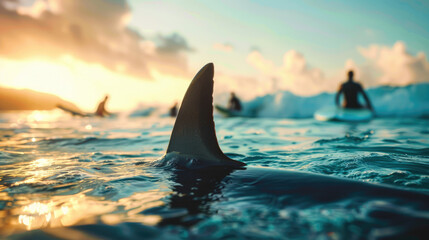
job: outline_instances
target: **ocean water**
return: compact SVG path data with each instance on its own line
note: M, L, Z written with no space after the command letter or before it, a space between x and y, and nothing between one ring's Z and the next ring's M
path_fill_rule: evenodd
M396 237L402 239L428 239L429 203L416 208L412 202L397 204L393 201L385 201L377 199L358 202L348 198L328 203L313 201L311 205L281 204L281 199L270 196L269 204L265 201L268 196L247 192L244 185L239 196L228 194L229 179L225 175L213 182L199 184L177 181L170 169L156 167L152 163L164 155L175 119L160 116L130 117L126 114L110 119L71 117L58 110L52 111L10 112L0 113L0 237L10 239L280 239L388 239ZM215 116L217 137L221 148L229 157L243 162L252 167L265 167L320 174L379 185L385 185L429 195L429 120L424 118L380 118L364 123L319 122L311 118L292 119L284 118L225 118ZM338 191L327 188L327 192ZM197 177L195 182L204 181Z

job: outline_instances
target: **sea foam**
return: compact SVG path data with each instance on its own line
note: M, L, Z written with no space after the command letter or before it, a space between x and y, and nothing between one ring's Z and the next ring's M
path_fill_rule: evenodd
M300 96L288 91L280 91L256 97L248 101L243 101L243 116L248 117L285 118L312 118L315 112L322 108L335 105L335 93L323 93L312 96ZM429 117L429 83L422 83L401 87L395 87L383 86L367 89L366 91L372 103L378 117ZM139 116L144 117L151 115L157 115L164 117L168 116L168 108L164 107L144 106L141 105L128 116L133 117ZM364 105L364 100L361 95L359 101ZM219 99L227 99L226 95Z

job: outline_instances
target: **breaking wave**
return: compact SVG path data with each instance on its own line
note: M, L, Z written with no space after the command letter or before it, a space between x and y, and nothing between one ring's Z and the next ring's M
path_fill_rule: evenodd
M279 91L275 93L272 93L257 97L251 100L243 102L243 111L242 116L247 117L289 118L312 118L315 112L322 108L335 105L335 93L323 93L309 97L296 95L288 91ZM380 86L366 90L378 117L429 117L429 83L423 83L400 87ZM164 117L168 116L168 108L164 107L141 106L129 114L130 117L146 117L152 115ZM359 101L364 103L363 97Z
M250 117L294 118L311 118L316 111L327 106L334 106L335 102L335 93L323 93L309 97L298 96L288 91L278 91L280 92L265 95L243 103L244 115ZM377 116L382 117L429 117L429 83L423 84L418 84L401 87L394 87L382 86L368 89L367 93L373 105ZM363 98L359 100L364 104Z

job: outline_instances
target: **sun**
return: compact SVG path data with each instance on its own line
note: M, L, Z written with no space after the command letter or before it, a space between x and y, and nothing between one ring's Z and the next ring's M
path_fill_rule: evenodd
M18 87L29 88L38 91L50 93L62 96L66 98L72 96L76 93L76 85L72 75L71 70L66 66L45 61L31 61L27 62L24 62L19 70L15 72L15 76L12 78L15 86Z
M153 79L139 79L111 71L99 64L90 64L77 59L69 55L65 55L55 62L46 60L37 59L22 61L16 61L0 59L0 86L22 89L29 89L46 93L53 94L65 100L73 103L83 110L88 111L94 111L99 101L108 93L111 97L108 104L109 109L120 110L132 109L140 103L158 103L170 105L173 102L181 98L186 90L189 80L164 75L156 71L152 71Z
M72 69L68 65L41 60L15 61L3 60L1 69L4 76L1 78L0 83L2 86L22 89L29 89L37 91L56 95L66 100L73 100L75 95L79 94L79 84L76 80L73 75Z

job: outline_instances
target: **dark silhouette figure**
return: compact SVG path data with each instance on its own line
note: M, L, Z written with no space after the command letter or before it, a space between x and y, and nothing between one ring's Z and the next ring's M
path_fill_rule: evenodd
M179 103L175 102L174 104L170 109L169 113L171 117L176 117L177 115L177 104Z
M228 104L228 109L230 110L237 111L241 111L242 107L240 101L236 96L234 92L231 92L231 94Z
M354 81L353 76L354 78L354 72L349 70L348 75L348 81L342 84L339 89L336 95L336 105L339 106L339 99L341 94L344 94L344 100L343 107L345 108L356 109L363 108L363 107L358 101L358 95L360 92L363 96L366 102L366 107L371 110L373 111L373 109L370 101L368 97L360 84Z
M96 116L104 117L110 115L110 114L105 108L106 103L109 97L107 94L104 99L100 102L95 113Z

